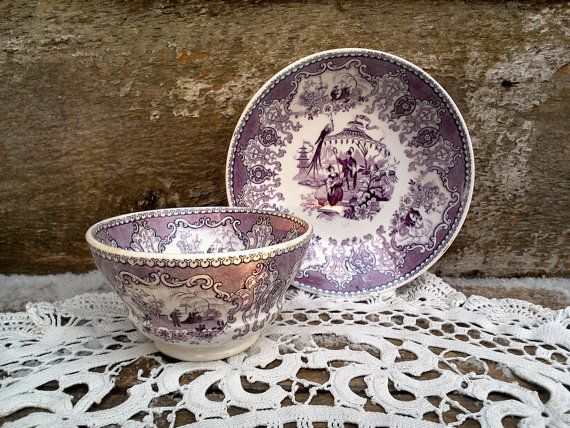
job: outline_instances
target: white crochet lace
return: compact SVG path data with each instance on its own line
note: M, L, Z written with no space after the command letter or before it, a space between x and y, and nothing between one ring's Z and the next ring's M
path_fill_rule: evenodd
M0 414L6 426L124 426L129 427L170 426L309 427L318 422L327 427L341 427L348 422L362 427L462 425L500 426L501 422L530 427L570 425L570 309L555 311L518 300L491 300L480 297L467 298L433 275L427 273L386 300L348 301L315 296L290 289L281 317L249 351L225 360L203 363L178 362L156 353L156 348L125 320L123 306L114 294L90 294L53 304L29 304L26 313L0 315Z

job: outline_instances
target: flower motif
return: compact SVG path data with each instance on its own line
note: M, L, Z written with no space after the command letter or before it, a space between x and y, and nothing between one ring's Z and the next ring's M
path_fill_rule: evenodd
M416 106L416 100L410 95L405 95L400 98L395 102L394 107L392 113L395 117L399 117L404 116L411 114L414 110Z
M252 182L256 184L260 184L269 179L273 174L271 171L267 170L264 166L260 165L256 165L250 169L249 172L249 176Z
M192 235L188 233L182 232L180 235L180 240L176 244L182 254L189 254L201 251L200 250L200 245L202 242L200 238L196 235L192 236Z
M418 133L414 143L420 146L425 147L430 147L434 145L438 141L439 135L437 129L432 127L428 127L421 129Z
M352 253L349 259L349 263L353 269L360 273L364 273L369 271L373 269L376 265L376 261L373 253L372 253L364 246L360 246L355 249Z
M365 205L363 206L358 206L355 210L355 214L357 219L362 219L367 217L368 211L368 210Z
M261 132L260 140L263 145L266 146L271 146L278 143L278 137L276 132L275 129L271 128L263 128Z
M369 213L370 217L374 214L378 213L380 210L380 204L378 200L376 199L372 199L367 202L368 208L370 212Z
M156 234L155 230L150 227L144 220L142 224L136 223L133 224L134 230L131 237L131 242L129 246L132 250L142 252L153 252L157 253L161 251L162 238Z

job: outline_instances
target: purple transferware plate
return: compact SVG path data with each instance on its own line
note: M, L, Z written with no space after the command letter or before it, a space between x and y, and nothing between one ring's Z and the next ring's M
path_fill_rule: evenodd
M228 199L231 205L283 209L304 216L313 224L315 234L295 283L299 288L322 294L349 296L376 293L402 285L424 272L442 255L458 233L467 213L473 189L474 173L473 153L466 125L451 98L434 79L413 64L390 54L366 49L340 49L317 53L293 63L272 77L254 96L241 116L233 135L228 155L226 175Z

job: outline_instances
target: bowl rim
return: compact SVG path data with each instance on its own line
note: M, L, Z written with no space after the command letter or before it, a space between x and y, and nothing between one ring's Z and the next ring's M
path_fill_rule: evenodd
M313 237L313 228L310 222L297 215L271 209L261 209L245 207L224 207L207 206L203 207L188 207L166 208L129 213L107 218L96 223L89 227L85 235L86 240L91 248L107 254L133 259L188 260L242 259L254 255L266 254L270 257L275 254L289 252L301 246ZM107 223L114 222L118 225L148 218L162 217L185 214L211 214L213 213L234 213L265 214L288 219L294 222L305 226L307 230L299 236L288 241L252 249L213 253L160 253L142 252L115 247L99 242L94 236L94 230Z

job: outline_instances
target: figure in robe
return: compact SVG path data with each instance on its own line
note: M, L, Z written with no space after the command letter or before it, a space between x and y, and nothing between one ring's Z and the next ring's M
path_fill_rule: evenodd
M331 123L327 124L320 134L317 140L314 145L315 146L315 150L309 166L308 172L314 171L312 172L314 177L317 167L317 166L322 170L321 157L322 145L323 145L325 137L329 135L334 129L334 125L331 118Z
M179 309L175 309L171 312L170 316L172 320L174 328L175 327L181 327L180 317L182 314Z
M184 324L194 324L200 322L204 321L203 320L202 316L197 312L190 312L187 317L186 320L183 321Z
M352 151L350 148L347 152L347 159L342 159L337 156L337 161L342 167L342 175L346 180L347 186L347 190L351 190L350 187L350 180L352 180L353 186L353 191L356 187L357 177L357 164L356 160L352 156Z
M331 92L330 97L331 95L331 100L334 101L338 99L339 99L340 93L338 86L334 86Z
M343 199L343 180L341 176L335 170L333 166L329 165L327 169L328 173L328 177L326 178L327 198L328 202L330 206L334 206Z
M408 212L405 216L402 224L399 229L399 233L403 236L408 235L414 235L414 231L423 229L423 219L419 211L411 207Z

